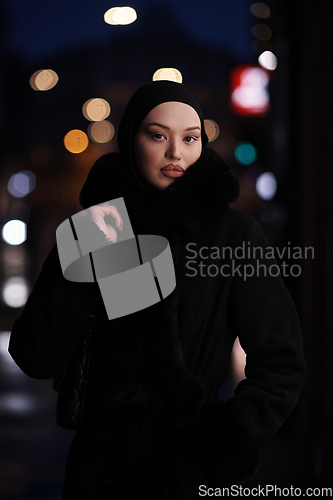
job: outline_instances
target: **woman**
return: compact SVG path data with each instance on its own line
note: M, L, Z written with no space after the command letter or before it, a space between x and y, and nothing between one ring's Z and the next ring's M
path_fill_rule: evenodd
M160 303L109 322L97 284L67 282L62 275L56 248L52 249L23 312L14 324L9 351L24 372L35 378L52 378L63 371L81 340L91 315L95 315L90 370L92 385L86 417L73 442L67 464L63 498L127 498L194 499L207 488L243 484L256 474L259 459L258 450L281 426L296 403L304 381L305 369L299 323L293 303L280 277L261 272L249 277L241 271L257 264L252 254L246 252L241 260L237 260L236 250L244 246L266 248L267 244L257 223L250 217L228 207L239 195L239 186L235 174L213 150L208 148L201 108L196 96L184 86L175 82L162 81L150 83L138 89L129 102L119 128L119 153L103 155L94 165L81 192L80 199L83 208L90 208L91 220L96 222L96 205L123 196L135 234L159 234L168 239L172 252L176 275L176 289ZM225 381L232 346L237 335L247 355L246 378L238 386L233 397L224 403L218 397L218 389ZM114 223L94 225L97 238L115 241L120 232L119 213L113 212ZM274 263L264 253L259 263L268 268ZM218 267L219 273L206 271Z

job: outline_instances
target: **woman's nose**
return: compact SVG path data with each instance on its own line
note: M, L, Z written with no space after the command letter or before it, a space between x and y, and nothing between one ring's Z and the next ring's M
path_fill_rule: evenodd
M166 152L166 157L170 158L179 159L177 160L181 159L181 154L179 145L177 141L174 141L170 143L168 148Z

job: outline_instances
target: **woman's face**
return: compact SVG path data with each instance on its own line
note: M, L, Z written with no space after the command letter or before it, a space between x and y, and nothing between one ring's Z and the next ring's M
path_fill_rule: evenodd
M201 131L201 124L199 116L192 107L184 103L171 101L163 103L155 107L147 114L134 138L134 151L137 168L146 181L157 189L164 189L178 177L182 175L187 168L198 160L202 152Z

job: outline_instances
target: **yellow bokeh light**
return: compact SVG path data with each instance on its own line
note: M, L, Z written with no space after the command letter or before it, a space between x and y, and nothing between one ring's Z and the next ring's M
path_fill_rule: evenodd
M104 15L104 19L107 24L114 25L127 25L133 23L137 18L137 14L134 8L124 6L126 7L114 7L108 10Z
M69 131L64 138L64 144L67 150L73 153L77 154L82 152L88 147L89 141L88 137L83 131L76 129Z
M37 70L39 71L34 72L32 76L31 77L29 82L31 87L36 91L38 91L39 90L35 83L36 78L38 74L39 74L41 70Z
M82 110L83 114L85 118L91 121L101 121L105 119L110 115L111 109L109 103L105 100L101 98L94 98L89 100L84 103Z
M57 83L59 78L56 72L50 69L45 70L38 70L31 76L30 80L30 84L33 89L37 91L44 91L52 89Z
M113 137L115 132L114 127L108 120L101 121L95 122L89 125L88 130L88 134L91 139L95 142L100 143L106 143L110 141Z
M183 80L182 75L180 71L174 68L160 68L154 73L153 77L153 81L164 80L173 81L178 83L182 83Z
M42 70L37 76L35 80L35 83L38 89L44 91L48 90L52 88L57 84L58 80L58 75L52 70Z
M255 2L257 3L252 4L250 8L251 13L255 16L264 19L269 17L271 12L269 7L264 3L260 2Z
M205 119L204 122L205 131L207 135L209 142L212 142L216 140L219 135L220 132L218 124L214 121L209 119Z

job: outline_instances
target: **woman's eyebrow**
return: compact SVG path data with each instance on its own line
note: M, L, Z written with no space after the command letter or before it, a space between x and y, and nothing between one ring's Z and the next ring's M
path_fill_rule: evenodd
M160 124L156 122L152 122L152 123L147 124L147 126L154 126L152 125L158 126L164 128L168 130L170 130L170 128L164 125Z
M152 122L152 123L147 124L147 128L149 126L158 126L168 130L170 130L170 128L166 126L156 122ZM198 129L200 131L201 131L200 127L197 126L193 126L195 127L191 127L184 130L186 131Z

